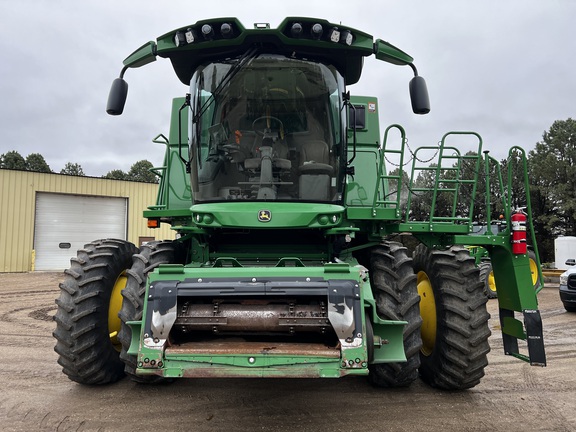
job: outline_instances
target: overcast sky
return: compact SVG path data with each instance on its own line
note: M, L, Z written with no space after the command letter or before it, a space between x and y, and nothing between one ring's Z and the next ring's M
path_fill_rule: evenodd
M392 123L400 123L406 128L410 146L435 145L447 130L473 130L482 134L486 148L498 159L505 157L508 148L516 145L531 150L554 121L576 116L576 79L574 73L576 49L576 0L418 0L354 2L348 0L312 1L293 0L281 2L244 0L188 1L31 0L21 1L0 0L0 132L0 154L16 149L25 157L31 153L41 153L56 173L68 162L80 163L87 175L100 176L113 169L127 170L137 160L148 159L156 166L162 163L163 147L150 141L159 133L168 134L170 101L188 91L175 76L168 60L162 59L143 68L130 70L124 75L130 86L127 105L122 117L107 116L105 109L110 83L120 72L123 59L142 44L176 28L209 18L235 16L247 27L267 21L275 28L286 16L312 16L353 27L390 42L412 55L420 74L427 79L433 111L425 117L412 114L408 94L408 83L412 75L408 67L396 67L372 58L365 61L362 81L348 89L354 94L375 96L379 99L381 128Z

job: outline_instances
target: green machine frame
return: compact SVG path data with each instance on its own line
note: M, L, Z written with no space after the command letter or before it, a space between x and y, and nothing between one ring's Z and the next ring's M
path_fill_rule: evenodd
M194 203L187 163L189 159L187 98L174 98L169 138L159 134L153 141L166 146L164 164L153 170L160 178L157 202L143 214L153 224L168 223L178 233L179 242L190 241L189 257L185 265L162 265L150 274L142 320L129 322L132 332L132 343L127 353L138 357L138 374L171 377L194 376L265 376L336 377L348 374L368 374L369 347L362 341L371 322L375 347L372 363L406 361L401 339L405 321L390 321L379 319L370 284L350 254L379 244L388 237L407 233L431 248L444 248L454 245L473 245L485 247L492 259L498 290L498 299L505 352L535 365L546 364L541 321L527 255L512 254L509 228L501 232L471 235L478 177L484 176L486 185L485 215L490 215L490 203L500 198L510 228L513 166L519 162L524 175L526 209L533 247L538 257L531 215L525 152L517 146L510 150L507 177L504 182L499 163L484 151L481 136L473 132L450 132L435 146L408 149L405 130L399 125L388 126L381 141L376 97L351 96L350 105L364 113L363 123L348 128L348 157L358 169L347 171L344 204L267 202L266 209L276 216L264 227L252 217L262 204L252 202ZM274 43L291 50L313 53L336 65L349 85L360 78L363 58L371 55L389 63L411 67L419 78L410 56L386 42L372 39L371 35L320 20L286 18L276 30L262 24L246 30L235 18L200 21L190 27L178 29L142 46L124 61L125 69L139 67L155 60L157 56L170 58L180 80L187 84L195 67L212 56L221 57L243 52L257 40L259 44ZM189 350L171 346L161 337L152 337L152 333L167 336L163 328L172 328L171 315L180 296L230 296L252 295L256 297L309 296L328 298L327 313L321 318L335 329L341 344L341 350L305 351L307 346L290 347L283 344L231 354L224 345L210 344ZM352 242L341 262L330 262L331 251L311 248L256 251L251 245L210 249L207 240L213 233L240 226L252 230L279 230L290 235L289 229L309 230L325 237L347 236ZM327 46L324 41L291 37L288 28L297 20L307 26L315 22L355 35L348 42ZM192 40L204 24L217 25L230 22L235 37L179 46L179 41ZM414 221L412 214L413 197L420 195L430 196L429 218ZM447 142L461 138L474 141L473 153L462 153L459 147ZM310 323L289 315L281 325L304 327ZM460 212L461 191L469 190L468 213ZM424 187L418 184L417 175L425 171L434 181ZM450 204L448 211L439 212L439 197ZM399 168L391 174L387 161L395 159ZM435 165L420 155L431 151L435 156ZM518 340L526 341L528 354L520 353ZM344 305L345 312L330 311L331 305ZM207 318L202 324L216 328L220 324ZM408 201L402 201L402 189L408 190ZM114 114L122 113L120 109L108 110ZM393 145L392 135L400 137ZM479 172L483 159L485 172ZM495 199L491 194L495 188L498 192Z

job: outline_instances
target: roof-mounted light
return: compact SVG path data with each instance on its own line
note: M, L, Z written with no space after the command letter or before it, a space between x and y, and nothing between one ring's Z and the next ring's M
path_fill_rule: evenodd
M179 31L175 33L174 40L176 47L178 47L182 46L186 44L186 37L184 33L185 32Z
M191 28L189 28L185 30L187 31L178 31L174 36L174 41L176 46L179 47L192 43L196 40L196 36L195 31Z
M223 23L220 28L220 31L223 38L231 38L233 35L233 29L231 24L227 23Z
M301 36L303 32L303 28L301 23L295 22L297 23L293 23L291 29L291 33L292 37L297 38L301 37Z
M211 25L207 24L204 24L201 29L201 31L205 39L212 39L214 35L214 31Z
M348 30L342 30L340 36L340 42L345 44L349 46L351 46L353 42L353 34Z
M186 41L188 43L193 43L196 39L196 35L193 29L189 28L188 28L185 33Z
M323 33L323 28L321 24L317 23L313 25L311 29L311 34L314 39L320 39Z
M332 42L337 43L340 41L341 33L338 29L339 28L333 27L335 28L330 29L328 35L328 39Z

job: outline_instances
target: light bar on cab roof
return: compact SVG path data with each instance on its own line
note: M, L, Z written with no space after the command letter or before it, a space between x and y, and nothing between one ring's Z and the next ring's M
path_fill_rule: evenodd
M341 44L349 46L353 45L355 39L351 30L322 21L316 21L303 19L297 21L287 22L281 31L286 36L293 39L306 39ZM214 41L225 39L234 39L242 35L244 29L235 22L227 19L219 21L200 22L188 28L179 30L174 33L173 38L175 46L179 48L191 44ZM268 23L254 23L254 30L270 30L270 24Z
M236 24L229 21L223 22L214 22L202 24L198 23L184 30L179 30L174 33L173 40L176 47L182 47L191 44L206 41L210 41L222 39L233 39L241 32Z
M307 36L315 40L324 40L336 43L341 43L351 47L354 40L354 37L351 31L347 29L340 29L337 27L332 27L328 28L319 23L312 23L293 22L289 29L289 33L284 32L293 38L301 38Z

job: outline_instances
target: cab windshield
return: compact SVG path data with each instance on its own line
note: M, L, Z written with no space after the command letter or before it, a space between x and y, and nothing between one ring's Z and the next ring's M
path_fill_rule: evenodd
M191 179L195 202L207 202L237 200L252 201L276 201L341 202L343 189L342 166L344 146L343 139L342 105L343 79L334 67L312 61L262 54L247 61L240 59L207 64L197 70L191 79Z

